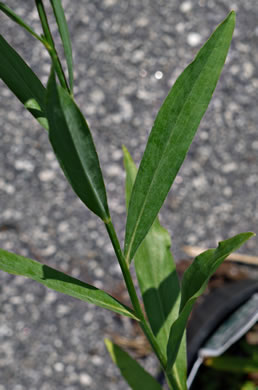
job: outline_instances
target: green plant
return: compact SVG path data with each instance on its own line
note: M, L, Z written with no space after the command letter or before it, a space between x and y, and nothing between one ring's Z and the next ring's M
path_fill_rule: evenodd
M103 221L107 230L123 275L133 308L128 307L103 291L33 260L0 249L0 269L8 273L26 276L55 290L132 318L138 321L154 352L165 374L169 388L176 390L186 390L186 351L185 330L188 317L196 300L202 293L210 276L231 252L240 247L254 233L243 233L219 243L218 248L208 250L197 257L185 273L180 286L170 248L171 244L169 235L159 222L158 213L183 162L201 120L207 108L223 67L232 37L235 21L235 13L231 12L215 31L199 52L194 60L179 77L163 104L154 123L138 172L126 148L124 148L124 160L126 172L126 193L127 217L124 252L120 246L109 211L105 187L97 154L89 127L73 98L73 72L72 49L61 0L50 0L63 45L68 72L68 81L56 49L42 0L35 0L44 35L39 36L18 16L1 2L0 9L42 43L51 56L52 68L46 88L14 49L0 35L0 75L2 79L29 111L48 132L50 142L62 169L75 192L85 205ZM161 389L159 383L125 352L109 340L105 340L107 349L132 389ZM142 309L130 271L130 265L133 259L146 313Z

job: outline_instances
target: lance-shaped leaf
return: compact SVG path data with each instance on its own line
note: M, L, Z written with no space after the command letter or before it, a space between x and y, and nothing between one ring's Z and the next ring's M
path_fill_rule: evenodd
M195 258L193 262L186 271L183 277L181 289L181 294L180 315L171 328L167 349L168 363L167 369L170 370L175 361L181 341L187 322L189 315L196 300L203 292L207 285L208 281L211 276L225 259L227 258L229 254L236 250L255 234L248 232L246 233L242 233L219 243L217 249L211 249L204 252Z
M84 202L86 206L106 222L110 219L107 201L105 187L94 143L88 126L85 119L71 96L62 87L58 87L56 83L54 72L52 74L49 80L47 90L47 116L49 123L49 138L54 151L65 174L73 189L80 199Z
M48 124L45 111L45 100L46 90L36 75L28 65L24 61L21 57L7 42L0 34L0 77L4 82L16 96L25 106L44 128L48 130Z
M72 49L69 32L64 12L62 5L61 0L50 0L55 16L63 46L67 64L69 76L69 81L70 87L71 93L73 89L73 68Z
M44 285L49 288L73 297L83 301L91 303L101 307L132 318L138 321L137 317L132 310L105 292L97 288L72 277L64 273L42 264L34 260L0 249L0 270L7 272L11 274L24 276L34 280Z
M167 353L167 344L171 327L177 318L179 313L180 297L181 299L180 287L174 260L171 251L171 239L166 229L161 226L158 217L157 217L135 255L134 262L138 281L144 303L146 313L153 332L158 342L160 349L165 357ZM180 350L175 364L172 369L172 373L174 378L177 383L177 389L186 389L186 342L185 337L183 337ZM127 149L123 146L124 156L124 164L126 172L126 203L128 208L129 201L135 178L137 173L137 169Z
M138 247L153 223L183 162L201 120L208 106L223 67L232 37L235 21L235 15L232 11L224 22L219 26L199 52L194 60L178 78L161 108L154 123L138 172L130 201L126 226L125 249L125 254L127 261L132 259Z
M108 339L105 339L105 343L108 351L113 361L118 367L122 375L129 385L133 390L141 390L145 389L152 390L162 390L162 388L155 378L150 375L143 367L138 364L138 362L131 357L117 345L113 343Z

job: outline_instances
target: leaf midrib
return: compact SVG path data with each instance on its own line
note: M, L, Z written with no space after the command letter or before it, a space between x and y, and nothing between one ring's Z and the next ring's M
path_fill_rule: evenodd
M9 265L11 261L5 256L4 250L0 249L0 269L11 274L20 275L27 278L31 279L59 292L90 303L95 304L102 307L124 315L129 316L135 320L139 321L139 319L132 310L132 309L118 301L116 301L118 306L110 302L106 302L82 291L90 288L94 288L96 293L98 292L102 294L109 300L115 300L115 298L111 295L106 292L77 279L74 278L74 280L83 284L76 287L72 282L55 279L47 278L45 280L39 272L39 268L30 273L31 272L20 269L15 271L14 267ZM41 271L43 266L45 265L31 259L26 259L26 262L32 263L32 267L40 267ZM52 268L53 270L71 278L71 276ZM15 254L11 253L9 255L20 256ZM1 268L1 263L5 265ZM55 285L55 281L60 283ZM13 261L17 264L17 260ZM67 288L67 292L65 291Z
M156 177L159 170L159 167L163 158L159 159L157 167L154 172L153 177L148 189L141 209L138 217L132 237L126 256L126 261L130 261L130 254L132 246L134 242L135 237L141 218L145 208L146 203L148 199L148 196L151 190ZM201 70L196 80L193 84L191 91L188 95L188 97L185 101L182 107L173 127L173 129L175 128L177 123L181 117L182 113L182 112L190 97L196 84L198 81L203 70L206 66L209 59L213 53L216 48L217 43L211 52L208 56L205 57L207 58L204 65ZM170 143L173 134L173 130L172 130L169 137L164 150L162 155L164 155ZM197 59L196 57L195 60L190 64L187 66L191 66ZM216 42L218 43L222 38L221 38Z
M102 215L101 217L103 220L107 218L109 218L109 216L106 212L106 211L98 194L92 181L91 177L87 172L87 168L85 171L85 169L82 158L81 159L80 154L77 150L75 141L73 137L73 132L70 132L70 128L65 114L64 113L64 117L67 128L69 129L68 134L70 134L74 149L75 153L77 156L81 166L83 172L86 177L86 179L89 183L91 189L97 200L97 203ZM72 102L74 105L76 110L79 115L83 119L84 125L88 128L87 123L86 122L82 116L80 111L75 102L74 102L72 96L71 98ZM95 150L93 139L90 133L90 130L88 129L90 138ZM101 175L101 170L100 173Z

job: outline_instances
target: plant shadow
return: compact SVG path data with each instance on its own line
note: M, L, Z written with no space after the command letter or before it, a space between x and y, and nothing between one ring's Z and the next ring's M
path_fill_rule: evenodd
M51 280L59 281L62 283L69 283L70 285L74 285L82 287L93 290L98 290L97 288L84 282L70 276L60 271L58 271L52 268L45 265L43 265L42 268L42 274L43 272L42 280L46 280L44 281Z
M146 313L151 324L152 330L155 336L157 335L167 319L175 305L178 298L180 290L178 276L176 270L175 270L169 274L167 278L162 281L158 288L151 288L146 291L143 295L143 299L146 310ZM157 307L160 307L159 313L162 313L162 315L157 315Z

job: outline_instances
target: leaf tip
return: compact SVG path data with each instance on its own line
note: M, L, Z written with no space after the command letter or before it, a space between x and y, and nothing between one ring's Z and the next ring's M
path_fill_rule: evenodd
M245 234L247 238L245 239L248 239L252 237L256 236L256 233L252 232L245 232L247 233L243 233Z
M227 18L227 19L231 21L235 24L236 18L236 13L233 9L229 14Z
M112 343L110 339L106 338L104 338L104 342L108 350L110 347L111 344L112 346Z
M128 151L125 145L123 143L122 145L122 149L124 154L128 152Z
M106 348L110 355L113 361L114 362L116 363L115 355L114 350L114 345L110 339L106 338L104 338L104 341Z
M132 160L131 156L128 150L125 145L122 145L122 149L123 153L124 161L128 160Z

